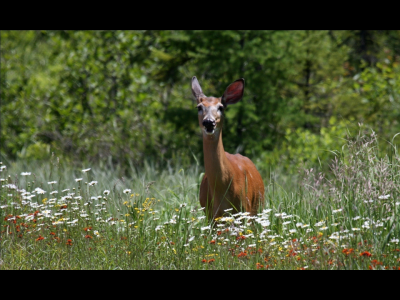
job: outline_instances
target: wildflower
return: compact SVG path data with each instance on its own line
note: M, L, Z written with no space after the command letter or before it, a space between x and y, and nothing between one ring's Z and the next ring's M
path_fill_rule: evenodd
M251 247L256 247L256 244L252 244L247 247L253 248Z
M43 213L42 214L47 217L49 217L51 213L51 210L45 210L41 212Z
M283 219L289 218L293 216L294 215L283 215L282 218Z
M36 188L35 190L37 194L43 194L47 192L45 191L44 190L40 188Z
M286 213L282 212L284 213L279 213L275 214L275 217L282 217L286 215Z
M333 210L332 213L342 212L341 211L343 210L341 209L336 209L338 210Z
M195 236L193 236L189 238L188 242L190 242L194 240Z
M360 228L352 228L353 231L360 231Z
M208 260L204 259L200 262L205 263L207 263L207 261Z
M247 251L243 251L245 252L241 252L238 254L238 258L242 257L246 257L247 255Z
M215 244L215 240L212 240L208 243L212 244Z
M215 259L212 259L208 260L208 263L211 263L215 261Z
M296 222L296 227L302 227L304 225L302 223L298 222L297 224Z
M68 239L66 245L71 246L72 246L72 240L70 239Z
M288 231L291 233L295 233L296 231L296 229L292 229Z
M361 256L371 257L373 255L369 252L367 251L363 251L365 252L360 253L360 257Z
M109 195L110 191L108 190L104 190L103 194L105 195Z
M321 230L327 230L329 228L326 226L324 226L319 229Z
M56 181L52 181L47 183L50 185L55 184L58 182Z
M270 225L270 222L268 221L264 221L260 223L261 226L266 227Z
M90 168L86 169L83 169L82 172L84 172L84 173L89 171L90 170L92 169Z
M131 189L125 189L124 188L123 193L127 194L131 193Z
M360 216L357 216L353 218L353 220L357 220L361 218Z
M82 181L84 179L82 178L76 178L75 181L78 182Z
M321 221L317 223L313 226L315 226L320 227L324 225L325 222L323 221Z
M50 195L52 195L58 193L58 191L56 190L51 192L50 191Z
M397 243L395 244L399 243L399 239L393 238L394 239L390 240L390 242L395 243Z
M23 172L22 171L21 176L26 176L31 175L31 172Z
M88 239L92 239L92 236L88 235L86 235L85 238Z
M390 194L386 194L388 195L382 195L377 198L380 199L385 199L385 200L389 198L390 196Z
M40 235L39 236L36 240L37 241L43 240L45 238Z
M228 208L230 209L226 209L223 211L228 212L233 210L233 208Z
M349 249L345 248L342 250L342 254L343 253L346 255L348 255L354 252L354 249L352 248Z
M95 181L91 181L89 184L89 186L93 186L97 184L99 182Z
M211 228L211 224L210 226L202 227L201 230L202 231L206 230L210 230Z
M340 224L338 223L335 223L331 224L331 226L336 226Z
M286 225L291 223L291 221L285 221L287 222L283 222L282 225Z

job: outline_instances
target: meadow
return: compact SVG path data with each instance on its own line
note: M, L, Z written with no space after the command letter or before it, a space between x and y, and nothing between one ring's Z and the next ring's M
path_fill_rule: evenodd
M107 164L77 168L67 164L53 156L47 162L29 162L21 160L1 164L0 215L0 269L210 269L291 270L333 269L400 270L400 226L399 219L400 201L399 154L392 138L388 152L381 152L374 131L362 131L359 135L348 139L340 151L333 151L334 157L328 168L301 168L297 175L289 175L277 168L269 171L261 170L265 185L265 203L256 216L251 216L245 212L226 211L226 215L212 224L208 222L198 200L198 192L203 170L197 163L186 169L176 166L159 169L149 163L139 170L132 167L128 177L120 176L118 166Z

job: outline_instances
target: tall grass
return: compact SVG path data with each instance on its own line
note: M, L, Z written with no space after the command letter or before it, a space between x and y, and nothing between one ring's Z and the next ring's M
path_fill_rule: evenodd
M188 169L170 168L160 170L150 165L139 171L132 167L130 178L119 177L119 171L110 167L83 166L79 169L71 168L54 158L46 164L29 163L18 161L2 169L0 197L0 269L270 269L399 269L399 237L400 233L399 216L400 203L399 194L399 156L395 144L387 155L379 152L376 134L361 131L358 136L349 139L330 166L332 171L325 175L312 169L302 170L297 178L291 178L273 170L265 181L265 206L256 217L242 212L227 211L225 217L210 225L199 205L198 190L202 170L196 165ZM31 175L20 175L30 171Z

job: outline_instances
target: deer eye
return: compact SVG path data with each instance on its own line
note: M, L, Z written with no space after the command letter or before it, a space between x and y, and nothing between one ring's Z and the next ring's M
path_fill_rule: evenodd
M219 106L218 109L219 111L223 112L224 111L224 107L223 106Z
M201 106L197 106L197 108L199 112L202 111L202 107Z

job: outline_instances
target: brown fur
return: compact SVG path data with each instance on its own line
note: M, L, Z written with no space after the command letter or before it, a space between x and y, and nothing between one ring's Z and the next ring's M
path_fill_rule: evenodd
M241 99L237 97L231 101L227 96L242 93L244 92L230 89L230 85L222 98L207 97L203 94L200 86L194 85L192 80L192 90L202 110L199 114L199 125L204 131L203 121L207 116L215 121L215 134L207 135L203 130L203 145L205 169L205 174L200 187L200 203L205 209L207 215L210 220L223 216L225 209L234 208L234 212L243 210L249 212L252 216L257 213L259 206L263 204L264 196L264 185L261 176L252 161L246 157L239 154L232 155L224 151L222 140L222 126L224 115L217 110L222 104L226 105L236 103ZM244 88L244 81L242 89Z

